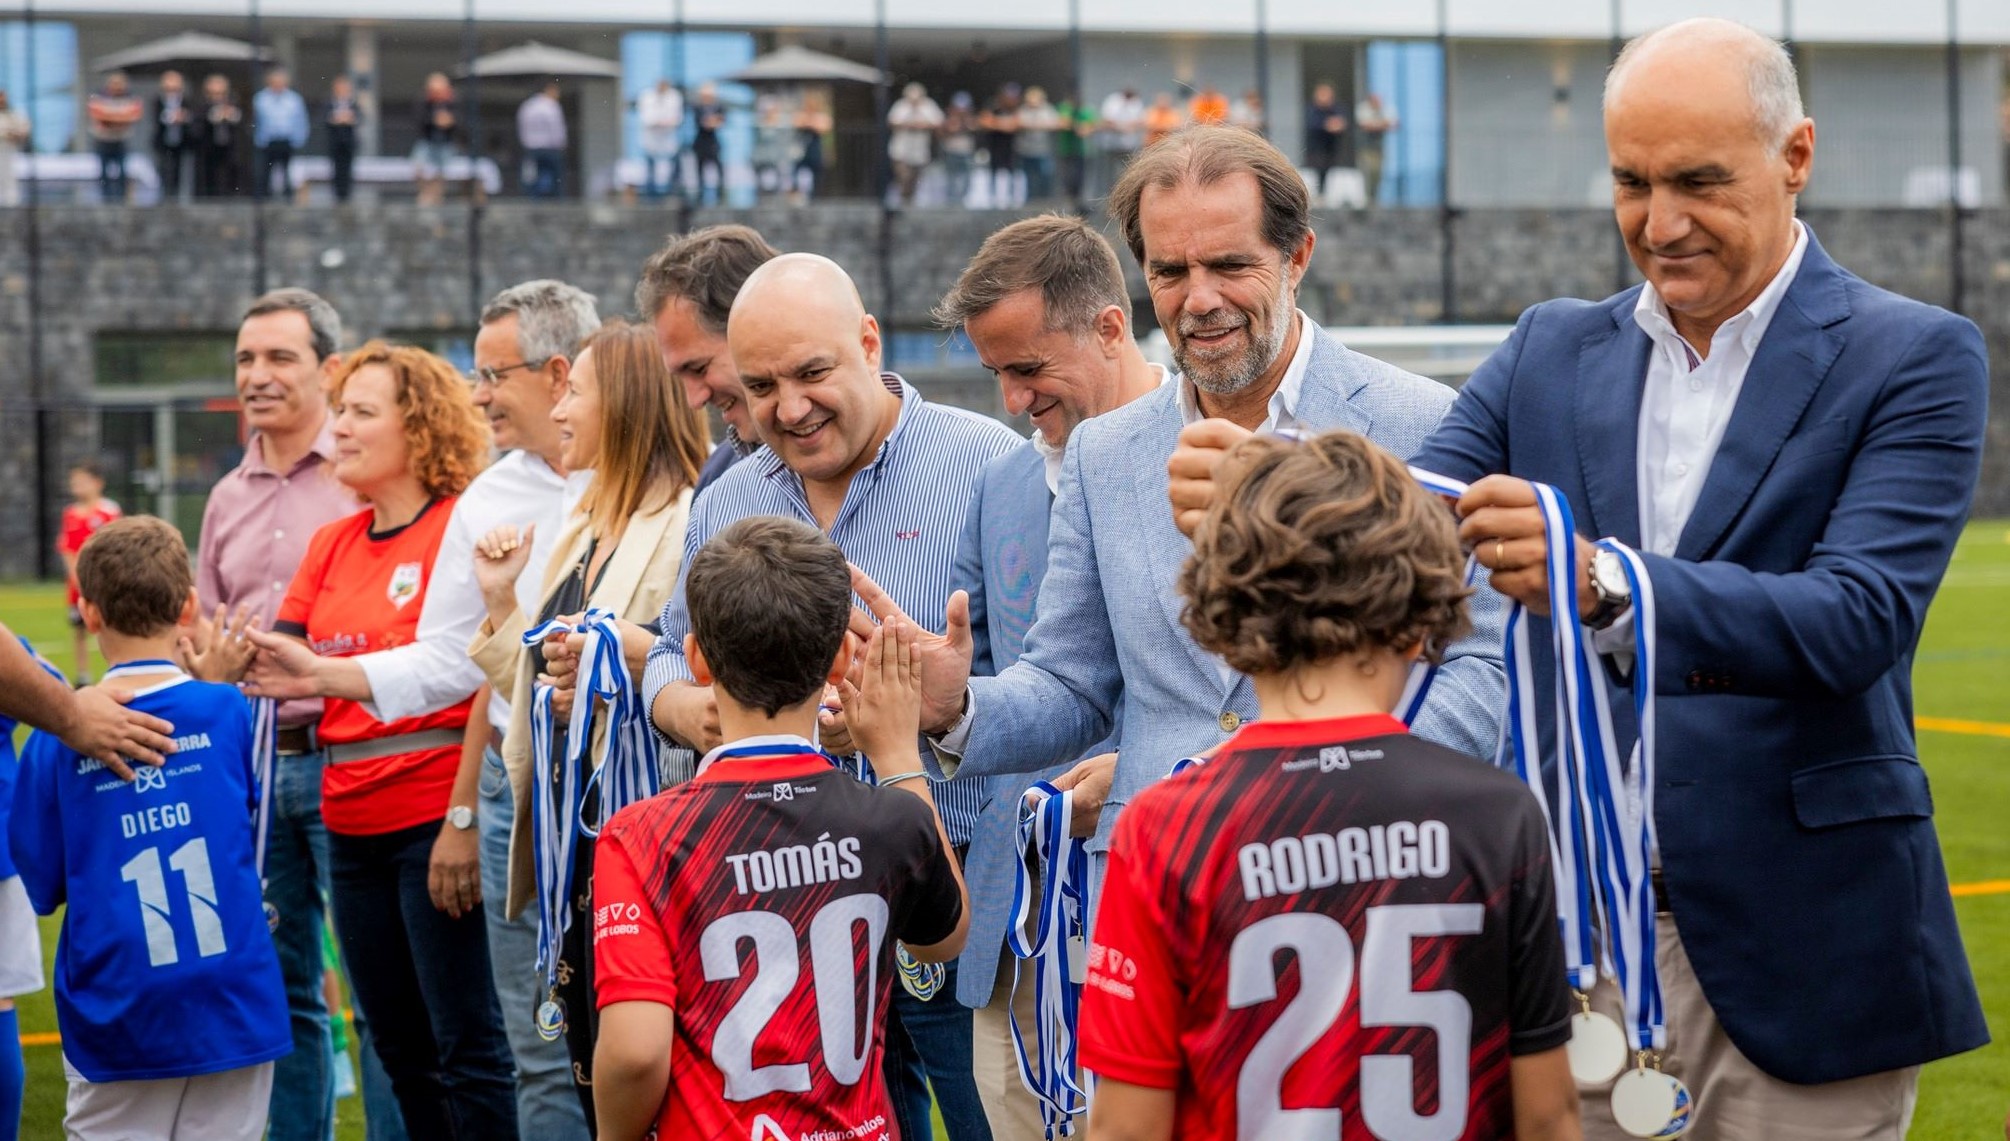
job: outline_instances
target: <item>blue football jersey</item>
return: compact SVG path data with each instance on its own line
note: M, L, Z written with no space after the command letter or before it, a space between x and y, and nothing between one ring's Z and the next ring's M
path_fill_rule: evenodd
M219 1072L272 1060L289 1052L291 1039L284 989L265 914L254 857L251 713L236 688L178 677L138 691L130 705L172 723L178 748L162 768L134 765L139 779L129 783L45 733L31 736L24 751L15 797L11 840L14 859L34 908L46 916L67 903L56 960L55 994L65 1057L92 1082L172 1078ZM107 674L172 671L168 663L134 663Z
M5 843L19 763L13 736L19 723L14 719L0 714L0 881L18 874L12 859L10 845ZM20 645L45 671L60 681L66 680L58 669L38 656L32 644L24 637L17 637Z

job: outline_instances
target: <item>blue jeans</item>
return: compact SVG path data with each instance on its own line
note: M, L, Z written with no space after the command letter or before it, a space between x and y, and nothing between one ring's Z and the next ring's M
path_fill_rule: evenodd
M563 158L563 152L556 149L535 148L526 150L525 157L532 167L533 179L526 192L532 197L543 198L557 197L559 193Z
M931 1089L950 1141L991 1141L991 1131L974 1081L973 1011L955 1000L957 963L953 960L945 964L948 973L942 988L929 1002L914 998L897 980L893 987L893 1003L887 1023L884 1069L890 1099L902 1139L926 1139L934 1137L929 1111Z
M539 1141L588 1141L589 1135L580 1101L575 1094L567 1047L562 1040L547 1042L536 1032L535 1012L542 999L541 981L536 972L536 921L534 908L513 920L505 916L510 837L513 818L513 793L502 758L492 749L486 749L481 770L479 812L481 879L491 964L507 1037L516 1062L518 1119L521 1136Z
M265 870L265 901L278 920L272 932L287 997L294 1049L275 1063L269 1110L269 1141L329 1141L334 1123L331 1040L324 988L323 919L328 889L328 843L320 812L323 757L318 753L281 756L276 760Z
M335 921L357 1001L367 1019L369 1037L390 1079L408 1131L416 1138L515 1141L518 1137L511 1058L491 977L484 915L476 913L453 919L433 906L428 889L429 861L441 825L435 822L380 835L329 835Z
M674 192L682 194L681 171L681 151L672 151L667 153L644 154L645 174L644 196L653 199L659 199Z
M1042 201L1051 196L1053 185L1053 158L1048 155L1024 155L1018 160L1026 178L1026 201Z
M100 163L99 185L101 202L113 204L126 204L128 191L127 146L125 140L96 140L95 147Z

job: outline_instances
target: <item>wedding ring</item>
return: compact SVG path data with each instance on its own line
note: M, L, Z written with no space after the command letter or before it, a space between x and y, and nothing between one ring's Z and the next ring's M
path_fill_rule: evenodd
M1505 569L1504 562L1504 540L1497 538L1495 545L1495 562L1494 566L1496 570Z

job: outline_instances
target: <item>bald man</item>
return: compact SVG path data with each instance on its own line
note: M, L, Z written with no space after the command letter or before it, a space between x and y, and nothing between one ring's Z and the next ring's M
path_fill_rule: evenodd
M1606 84L1605 119L1617 224L1646 283L1601 302L1551 301L1524 313L1510 339L1475 373L1416 463L1476 484L1462 503L1463 531L1501 591L1546 611L1541 529L1528 479L1563 490L1584 535L1614 536L1642 554L1658 608L1650 676L1636 679L1632 590L1612 557L1576 538L1582 616L1617 676L1653 687L1657 700L1657 962L1668 1015L1664 1067L1696 1095L1691 1139L1902 1140L1912 1113L1919 1063L1983 1045L1988 1036L1953 911L1910 717L1912 657L1929 604L1959 538L1979 470L1988 376L1982 340L1971 322L1870 286L1833 262L1794 210L1812 172L1816 138L1783 47L1734 23L1693 19L1630 43ZM1618 1136L1602 1089L1586 1091L1586 1136ZM1611 717L1631 737L1634 695L1615 687ZM1175 483L1176 504L1188 512L1205 499ZM1611 985L1600 984L1592 1002L1616 1014ZM1178 475L1192 475L1199 454L1176 456Z
M898 375L881 371L882 334L844 270L826 258L790 253L768 261L748 276L731 308L726 339L762 448L721 476L693 505L683 565L710 536L747 515L778 515L812 522L913 614L942 616L950 602L959 535L979 472L989 460L1024 443L1001 423L927 401ZM902 1137L930 1137L930 1086L952 1141L987 1141L990 1136L973 1077L971 1010L958 1003L953 963L942 991L926 1002L897 987L887 1036L886 1075ZM720 746L717 713L708 687L693 685L683 649L690 624L681 580L661 620L662 636L649 654L644 687L656 727L675 745L702 755ZM937 787L937 804L960 861L981 805L981 789L947 782Z

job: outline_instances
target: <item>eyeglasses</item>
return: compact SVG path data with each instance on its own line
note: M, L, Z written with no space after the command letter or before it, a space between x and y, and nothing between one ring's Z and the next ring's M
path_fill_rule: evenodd
M542 367L551 358L546 358L535 361L524 361L500 368L490 367L479 368L464 376L470 387L478 387L485 383L492 387L499 386L503 378L509 374L518 370Z

